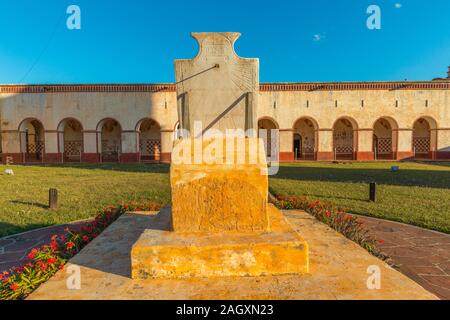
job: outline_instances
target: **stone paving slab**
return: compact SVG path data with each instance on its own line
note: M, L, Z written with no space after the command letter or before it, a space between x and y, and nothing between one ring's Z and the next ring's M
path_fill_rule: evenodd
M383 243L379 245L380 249L391 259L390 263L393 267L409 277L431 292L435 293L440 299L450 300L450 235L405 224L390 221L367 217L358 216L359 220L362 221L374 237L381 239Z
M152 299L436 299L438 298L407 277L371 255L359 246L328 227L306 213L299 211L285 212L289 220L310 245L310 274L263 277L229 277L177 280L131 280L130 250L132 246L145 229L152 229L167 233L169 222L160 215L155 216L135 214L126 214L121 217L70 261L68 267L72 265L80 267L81 277L81 288L77 290L69 290L66 285L67 279L70 275L63 269L28 298L33 300L46 299L135 299L139 300ZM381 271L381 289L373 290L367 289L368 270L369 266L378 266Z

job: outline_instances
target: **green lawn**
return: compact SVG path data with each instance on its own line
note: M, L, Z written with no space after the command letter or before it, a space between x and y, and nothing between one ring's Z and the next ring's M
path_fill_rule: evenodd
M12 166L15 176L4 175L5 166L0 166L0 237L35 228L94 217L99 209L106 205L135 200L149 200L157 202L162 205L170 203L169 167L165 165L104 165L42 166ZM400 221L450 233L450 168L449 164L431 165L408 163L394 164L400 166L401 170L397 173L390 173L391 163L364 163L344 164L310 163L283 165L278 175L269 179L272 193L307 196L312 199L326 200L342 207L347 208L350 212ZM58 210L50 210L46 208L49 188L59 189L60 206ZM368 184L371 180L379 183L377 203L368 203Z
M118 204L125 201L149 199L160 204L166 204L170 202L169 167L165 165L106 165L74 165L69 167L53 166L8 166L14 170L15 176L8 176L3 173L6 166L0 166L0 237L10 234L16 233L31 229L50 225L70 222L95 216L98 210L108 204ZM58 188L60 206L58 210L47 210L49 188Z
M282 165L278 175L270 179L270 186L272 193L294 196L299 195L314 199L330 202L352 213L388 219L402 222L440 231L450 233L450 163L429 164L409 163L354 163L344 164L312 163ZM377 203L368 202L368 182L378 182ZM392 165L400 166L400 171L396 173L389 171Z

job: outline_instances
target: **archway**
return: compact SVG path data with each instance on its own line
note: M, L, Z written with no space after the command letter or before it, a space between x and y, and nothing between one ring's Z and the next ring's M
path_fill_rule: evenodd
M397 133L398 127L397 122L393 119L388 117L384 117L379 119L374 123L373 130L373 149L374 155L376 160L391 160L395 159L395 155L397 148Z
M357 129L358 129L356 121L348 117L344 117L337 120L333 126L333 147L336 160L354 160L357 149Z
M274 160L278 159L278 151L279 149L278 144L279 136L277 131L276 133L272 130L278 130L278 125L273 119L269 118L261 118L258 122L258 136L264 140L266 155L270 159Z
M413 128L413 147L414 157L418 159L432 159L434 151L436 151L437 137L437 124L435 120L429 117L422 117L415 121Z
M315 160L316 156L317 146L317 134L318 126L317 122L313 119L307 118L300 118L295 122L293 127L294 131L294 150L295 160Z
M58 127L58 136L59 150L63 155L63 162L81 162L81 158L83 150L83 128L81 123L77 120L72 118L68 118L61 121Z
M45 135L44 128L42 124L39 120L32 118L26 119L19 125L21 152L24 158L24 162L29 163L38 162L42 162L44 157L45 147Z
M140 157L141 161L161 161L161 128L159 124L155 121L151 119L147 118L140 121L137 126L137 130L139 133L139 147Z
M98 136L98 144L101 156L101 162L119 162L120 158L121 150L121 141L122 129L120 123L114 119L107 119L101 120L97 127L97 131L101 133Z

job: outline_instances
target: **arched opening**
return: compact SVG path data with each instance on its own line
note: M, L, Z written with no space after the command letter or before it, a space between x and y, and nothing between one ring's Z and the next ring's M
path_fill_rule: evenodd
M333 127L333 147L336 160L354 160L357 149L357 124L353 119L349 118L341 118L336 121Z
M44 128L42 124L39 120L33 118L31 119L27 119L22 122L19 127L20 137L21 152L24 158L24 162L29 163L38 162L42 162L44 157L45 147L45 135Z
M122 130L121 126L117 120L111 119L103 119L97 127L97 131L101 133L98 136L98 144L101 156L101 162L119 162L120 158L121 150L121 140Z
M161 161L161 128L159 124L155 121L147 118L142 120L138 124L137 129L139 133L139 146L140 158L142 162L149 161Z
M273 160L278 160L278 149L279 151L278 143L279 137L278 130L278 126L276 122L272 119L268 118L263 118L258 121L258 137L264 140L265 149L267 157Z
M58 127L58 133L59 151L62 153L64 162L81 162L81 160L83 149L83 129L82 125L78 120L71 118L62 120Z
M398 126L395 120L390 118L384 117L379 119L374 123L373 130L373 149L374 155L376 160L391 160L395 159L395 155L397 148L397 138Z
M315 120L307 118L301 118L295 122L294 127L294 141L293 146L294 150L295 160L316 160L317 142L318 125Z
M433 154L436 149L437 139L437 130L436 132L437 124L434 119L427 117L423 117L414 122L413 128L413 147L414 157L417 159L433 159Z

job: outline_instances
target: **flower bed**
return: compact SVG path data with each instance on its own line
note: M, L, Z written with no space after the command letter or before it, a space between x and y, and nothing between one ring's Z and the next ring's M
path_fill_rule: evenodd
M337 208L330 204L317 201L313 201L303 197L290 197L278 195L273 202L279 209L288 210L298 209L303 210L312 215L320 221L326 224L335 230L339 232L349 239L357 243L372 254L384 260L386 258L379 250L376 246L377 242L382 243L369 235L369 232L356 217L339 208Z
M85 246L94 239L121 215L128 211L158 211L160 206L152 202L143 205L139 205L135 203L123 204L117 207L112 206L108 206L92 221L86 222L75 230L67 228L64 234L52 236L50 243L38 248L32 249L27 256L27 260L22 266L11 268L10 270L0 274L0 300L5 300L24 299L41 285L49 279L59 270L63 269L68 260L74 256Z

